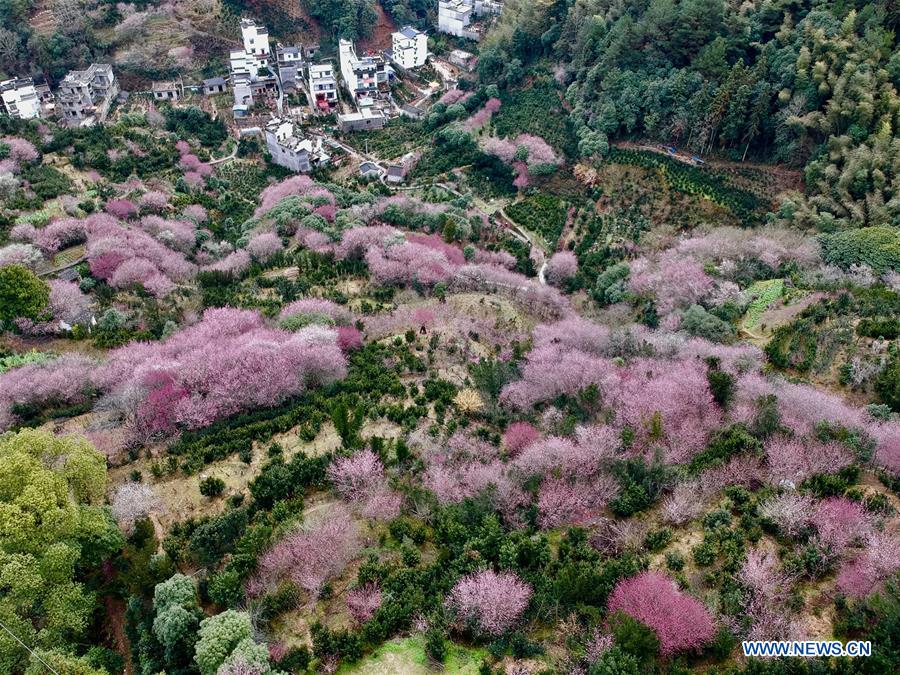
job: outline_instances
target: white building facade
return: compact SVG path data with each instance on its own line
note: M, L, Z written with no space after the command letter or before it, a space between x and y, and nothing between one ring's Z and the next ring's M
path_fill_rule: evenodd
M302 137L291 121L279 118L274 118L267 124L264 132L267 149L273 163L277 164L297 173L308 173L316 166L327 163L330 159L324 149L321 137L315 140Z
M12 117L20 119L32 119L40 117L41 109L40 97L31 78L18 78L0 82L0 93L6 113Z
M478 41L481 36L482 32L472 25L475 19L501 14L502 3L497 0L439 0L438 13L438 30L443 33Z
M317 106L323 103L330 105L335 103L338 99L337 82L335 77L334 66L330 63L325 62L316 64L310 64L308 68L308 76L309 90Z
M339 57L341 74L347 88L355 100L366 98L375 98L378 93L378 88L381 83L387 83L388 77L385 61L380 57L370 56L358 57L354 47L350 41L342 39L339 43Z
M91 125L105 120L113 101L119 92L118 84L110 64L93 64L85 71L70 71L61 82L58 94L58 98L65 121L72 125Z
M426 63L428 54L427 34L407 25L399 31L392 34L392 48L391 53L393 61L402 68L409 70L422 66Z
M243 43L245 52L255 58L262 68L268 66L270 57L270 47L268 31L266 27L258 24L252 19L246 18L241 20L240 25Z

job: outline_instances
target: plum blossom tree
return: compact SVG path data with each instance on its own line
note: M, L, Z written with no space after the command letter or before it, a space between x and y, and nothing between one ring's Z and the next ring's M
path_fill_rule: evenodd
M269 261L272 257L281 252L284 248L280 237L274 233L270 232L256 235L247 243L247 250L252 258L259 263L264 264Z
M303 323L328 323L338 325L350 325L354 319L353 314L345 307L329 300L314 298L305 298L285 305L279 316L279 320L283 322L288 319L297 318L304 319ZM316 321L321 318L326 321Z
M384 480L384 468L378 456L372 451L368 449L356 453L350 457L342 457L335 459L329 467L327 473L329 478L337 491L345 498L351 501L361 501L367 498Z
M864 597L873 591L886 579L900 569L900 548L898 548L895 536L886 532L871 532L866 540L864 550L853 559L843 564L837 576L837 587L840 592L852 597Z
M162 342L129 344L110 353L108 361L94 373L94 381L106 392L121 393L134 388L140 395L121 397L121 415L141 429L140 420L167 419L171 424L194 428L206 426L216 419L252 407L273 405L308 388L331 382L345 375L346 363L333 331L314 326L291 333L266 327L258 312L225 308L207 311L199 323L176 333Z
M577 428L573 437L560 437L554 436L536 440L525 447L511 463L523 477L544 476L551 473L571 478L591 477L608 468L613 459L617 457L617 451L621 444L620 436L615 428L607 426L588 426Z
M860 503L852 501L844 497L834 497L819 502L813 512L811 520L818 533L820 541L838 555L856 540L862 539L870 530L870 526L866 511Z
M363 341L361 332L355 326L339 326L336 328L337 338L337 345L341 348L342 352L346 353L353 351L362 347Z
M515 456L534 442L540 438L540 433L534 426L527 422L514 422L508 427L503 436L503 443L511 456Z
M593 477L588 480L553 478L545 478L541 485L538 496L538 522L542 528L548 529L565 525L586 525L597 520L600 516L599 510L618 493L618 485L611 475Z
M12 161L18 164L36 161L40 156L37 150L33 144L25 139L13 137L3 137L0 142L9 148L9 156Z
M632 363L623 376L617 403L620 413L620 422L635 431L635 448L650 454L655 446L665 448L667 461L683 463L704 447L711 432L721 426L723 418L720 408L716 405L709 388L705 364L694 360L660 362L638 359Z
M578 260L575 254L569 251L562 251L554 254L548 262L546 273L548 282L556 286L560 286L577 274L578 270Z
M669 314L676 309L683 309L700 302L713 288L714 280L706 274L702 265L693 259L668 250L655 259L641 258L630 264L629 288L632 293L649 297L655 300L657 309L661 315Z
M699 484L696 480L678 483L669 495L664 499L662 507L662 515L665 522L675 525L682 525L702 515L704 505Z
M466 625L478 632L493 636L500 636L509 630L516 624L527 607L532 594L532 588L514 573L508 572L497 573L491 570L485 570L464 577L458 581L447 598L446 605L461 624Z
M767 460L772 477L777 481L787 481L797 484L815 474L826 473L835 473L852 463L853 459L849 450L841 444L836 442L823 443L814 439L793 438L779 435L769 440L765 447Z
M792 492L785 492L767 500L760 505L758 511L760 516L774 522L781 532L788 536L795 536L810 523L813 513L813 500L810 496Z
M381 606L382 602L382 596L380 588L375 584L369 583L358 587L348 592L346 602L351 615L358 624L362 624L369 620Z
M151 213L158 214L164 212L168 206L168 197L165 193L158 191L148 191L141 196L139 200L139 206L141 211L145 213Z
M713 640L715 627L711 616L702 603L679 590L671 578L659 572L651 571L620 581L609 598L608 607L609 612L621 611L651 628L659 638L661 655L669 656L677 652L697 649Z
M33 270L43 259L43 255L39 249L31 244L14 243L0 248L0 267L10 265L19 265Z
M750 632L747 636L750 640L783 639L796 636L796 631L791 620L786 604L794 578L779 566L777 558L771 550L758 547L748 551L747 556L738 574L738 578L747 590L745 610L751 622Z
M6 430L16 422L14 407L17 405L32 406L64 405L87 402L92 392L91 376L98 365L93 359L77 354L67 354L56 359L39 363L33 363L18 367L0 375L0 430Z
M152 486L142 482L129 482L120 486L116 491L111 501L113 515L121 527L127 531L131 531L137 521L148 516L151 512L161 509L162 503Z
M346 565L359 551L361 544L351 514L342 505L334 505L326 512L317 513L315 520L305 523L302 529L287 535L260 558L257 575L248 582L247 592L249 596L256 597L274 582L286 577L315 597L326 581L343 570Z
M562 394L573 395L592 386L596 387L600 400L618 386L618 369L608 360L594 357L578 350L567 349L561 344L539 345L529 353L522 369L522 379L506 386L500 395L501 404L524 411L540 401L551 400Z
M138 209L132 201L121 199L107 201L105 205L106 212L118 219L125 220L133 218L138 213Z

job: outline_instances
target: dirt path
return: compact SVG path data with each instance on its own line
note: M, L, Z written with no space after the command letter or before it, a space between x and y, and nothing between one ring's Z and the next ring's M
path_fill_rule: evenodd
M130 675L134 672L130 658L131 654L130 643L125 632L125 617L126 605L123 599L106 596L104 600L106 614L108 635L112 648L125 659L125 674Z

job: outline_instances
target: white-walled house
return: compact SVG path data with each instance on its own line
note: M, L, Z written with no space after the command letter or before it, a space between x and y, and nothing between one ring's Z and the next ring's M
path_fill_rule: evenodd
M237 116L243 116L248 108L253 106L257 97L261 95L267 95L278 90L277 79L269 68L275 66L272 62L268 32L266 28L256 23L252 18L241 19L240 25L244 49L231 50L229 54L230 72L234 98L233 113Z
M308 82L309 90L317 106L321 106L324 103L330 105L336 102L338 97L337 88L337 83L333 66L329 61L315 64L310 63L308 70Z
M379 85L387 82L388 76L385 61L379 56L357 56L353 43L347 40L341 39L339 43L339 57L341 74L347 88L355 100L368 97L376 98Z
M501 13L502 3L497 0L439 0L438 13L438 31L448 34L478 41L481 36L481 31L471 24L478 18L492 16Z
M314 140L304 137L296 128L292 121L274 117L266 126L265 131L266 146L273 163L277 164L298 173L308 173L315 167L328 162L330 158L325 151L321 138Z
M268 31L266 27L258 24L253 19L247 18L241 19L240 26L244 48L244 52L252 56L260 63L260 67L268 66L270 57L270 47Z
M32 119L40 117L41 109L41 102L32 78L17 78L0 82L0 93L6 113L12 117L20 119Z
M427 34L418 30L411 26L406 26L392 34L392 42L391 57L394 62L402 68L409 70L422 66L426 63L428 54Z
M90 125L105 120L113 101L119 92L118 84L110 64L91 64L88 69L81 71L70 71L62 81L57 95L65 121L71 125Z

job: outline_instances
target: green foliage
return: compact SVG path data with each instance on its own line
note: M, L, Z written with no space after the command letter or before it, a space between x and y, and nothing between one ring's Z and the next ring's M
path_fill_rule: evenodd
M74 651L87 635L96 600L86 584L88 574L122 548L123 540L109 513L100 507L106 488L106 461L84 439L76 437L57 437L45 431L26 430L0 439L0 507L4 524L0 533L0 575L4 580L4 592L0 602L0 614L4 623L25 643L63 652ZM29 661L29 654L20 644L5 634L0 636L0 669L4 672L23 672Z
M812 368L817 352L817 335L813 320L808 318L801 318L789 324L778 327L764 349L765 354L774 366L784 369L791 368L803 372L807 372Z
M195 660L201 675L213 675L243 641L252 638L252 628L249 614L232 610L228 610L220 614L204 619L200 624L195 650Z
M73 192L74 185L67 175L53 167L43 164L27 164L22 171L22 178L29 182L30 190L34 192L37 199L44 201L53 199L61 195Z
M377 22L377 16L373 7L372 0L302 0L302 4L311 17L317 20L334 37L355 41L370 34Z
M608 618L610 629L614 639L615 645L625 653L634 656L639 663L646 664L654 659L659 649L659 641L653 630L623 612L616 612Z
M728 408L734 397L736 386L734 378L731 374L726 371L711 368L707 374L707 378L712 395L717 404L723 408Z
M694 456L688 467L689 473L698 474L706 470L724 464L733 457L745 454L762 454L762 444L755 436L750 433L745 425L738 423L727 427L717 432L714 437L703 451Z
M611 148L607 160L613 163L633 165L652 170L664 179L670 188L679 192L704 198L730 211L738 218L749 223L753 223L759 221L760 200L752 193L732 185L719 173L712 170L691 165L648 151Z
M695 304L688 308L682 316L681 328L692 335L706 339L713 342L726 342L734 336L734 329L730 324L710 313L701 306Z
M605 269L597 278L591 293L595 301L601 306L618 303L625 299L625 295L627 291L627 283L630 273L629 265L623 261L612 265Z
M49 302L49 285L40 279L28 269L20 265L7 265L0 268L0 324L7 324L17 318L37 319L47 306Z
M900 349L894 348L891 351L887 364L875 381L875 389L881 401L892 408L896 412L900 412Z
M206 112L196 107L190 107L177 107L167 108L164 113L166 120L166 129L177 134L183 138L195 138L203 145L209 147L216 147L227 139L227 131L221 119L214 119Z
M447 656L446 631L438 626L434 626L427 631L425 649L428 656L434 663L442 664Z
M753 298L748 308L742 323L743 327L749 331L753 331L758 325L763 312L774 302L783 295L784 289L784 281L781 279L771 279L773 280L758 281L753 283L746 291Z
M609 508L618 517L627 517L648 509L659 497L669 480L669 474L667 468L661 463L655 462L649 465L642 459L636 458L618 462L614 468L614 474L621 487L619 495L610 502Z
M646 533L644 540L643 545L648 551L657 552L663 550L672 541L673 535L672 531L668 528L663 528Z
M856 639L871 640L873 647L872 656L865 660L865 673L882 673L895 672L900 666L900 582L895 578L887 581L884 588L864 599L851 600L840 597L835 600L836 614L834 625L835 635L843 639Z
M846 269L854 265L867 265L877 273L900 269L900 228L887 226L876 226L819 235L823 258L830 263Z
M24 365L44 363L56 357L51 353L32 350L28 352L20 354L12 354L8 356L0 357L0 375L10 370Z
M340 437L344 448L349 450L359 447L362 442L359 434L363 426L365 411L361 406L351 409L346 400L340 399L334 403L331 409L331 419L336 431Z
M541 193L536 193L523 200L515 203L506 208L507 215L515 222L527 230L541 236L546 242L551 250L556 248L558 240L566 224L568 209L568 204L561 198Z
M591 665L588 671L588 675L639 675L644 672L638 659L633 655L625 651L617 646L615 646L603 653L599 660L595 663Z
M220 478L211 476L202 480L199 485L199 488L201 495L212 498L221 495L225 488L225 482Z
M520 134L530 134L541 137L549 144L569 157L574 157L578 154L577 141L570 117L563 108L560 90L550 77L541 77L533 80L526 87L517 89L505 88L500 91L501 108L494 119L495 133L500 137L514 138Z

